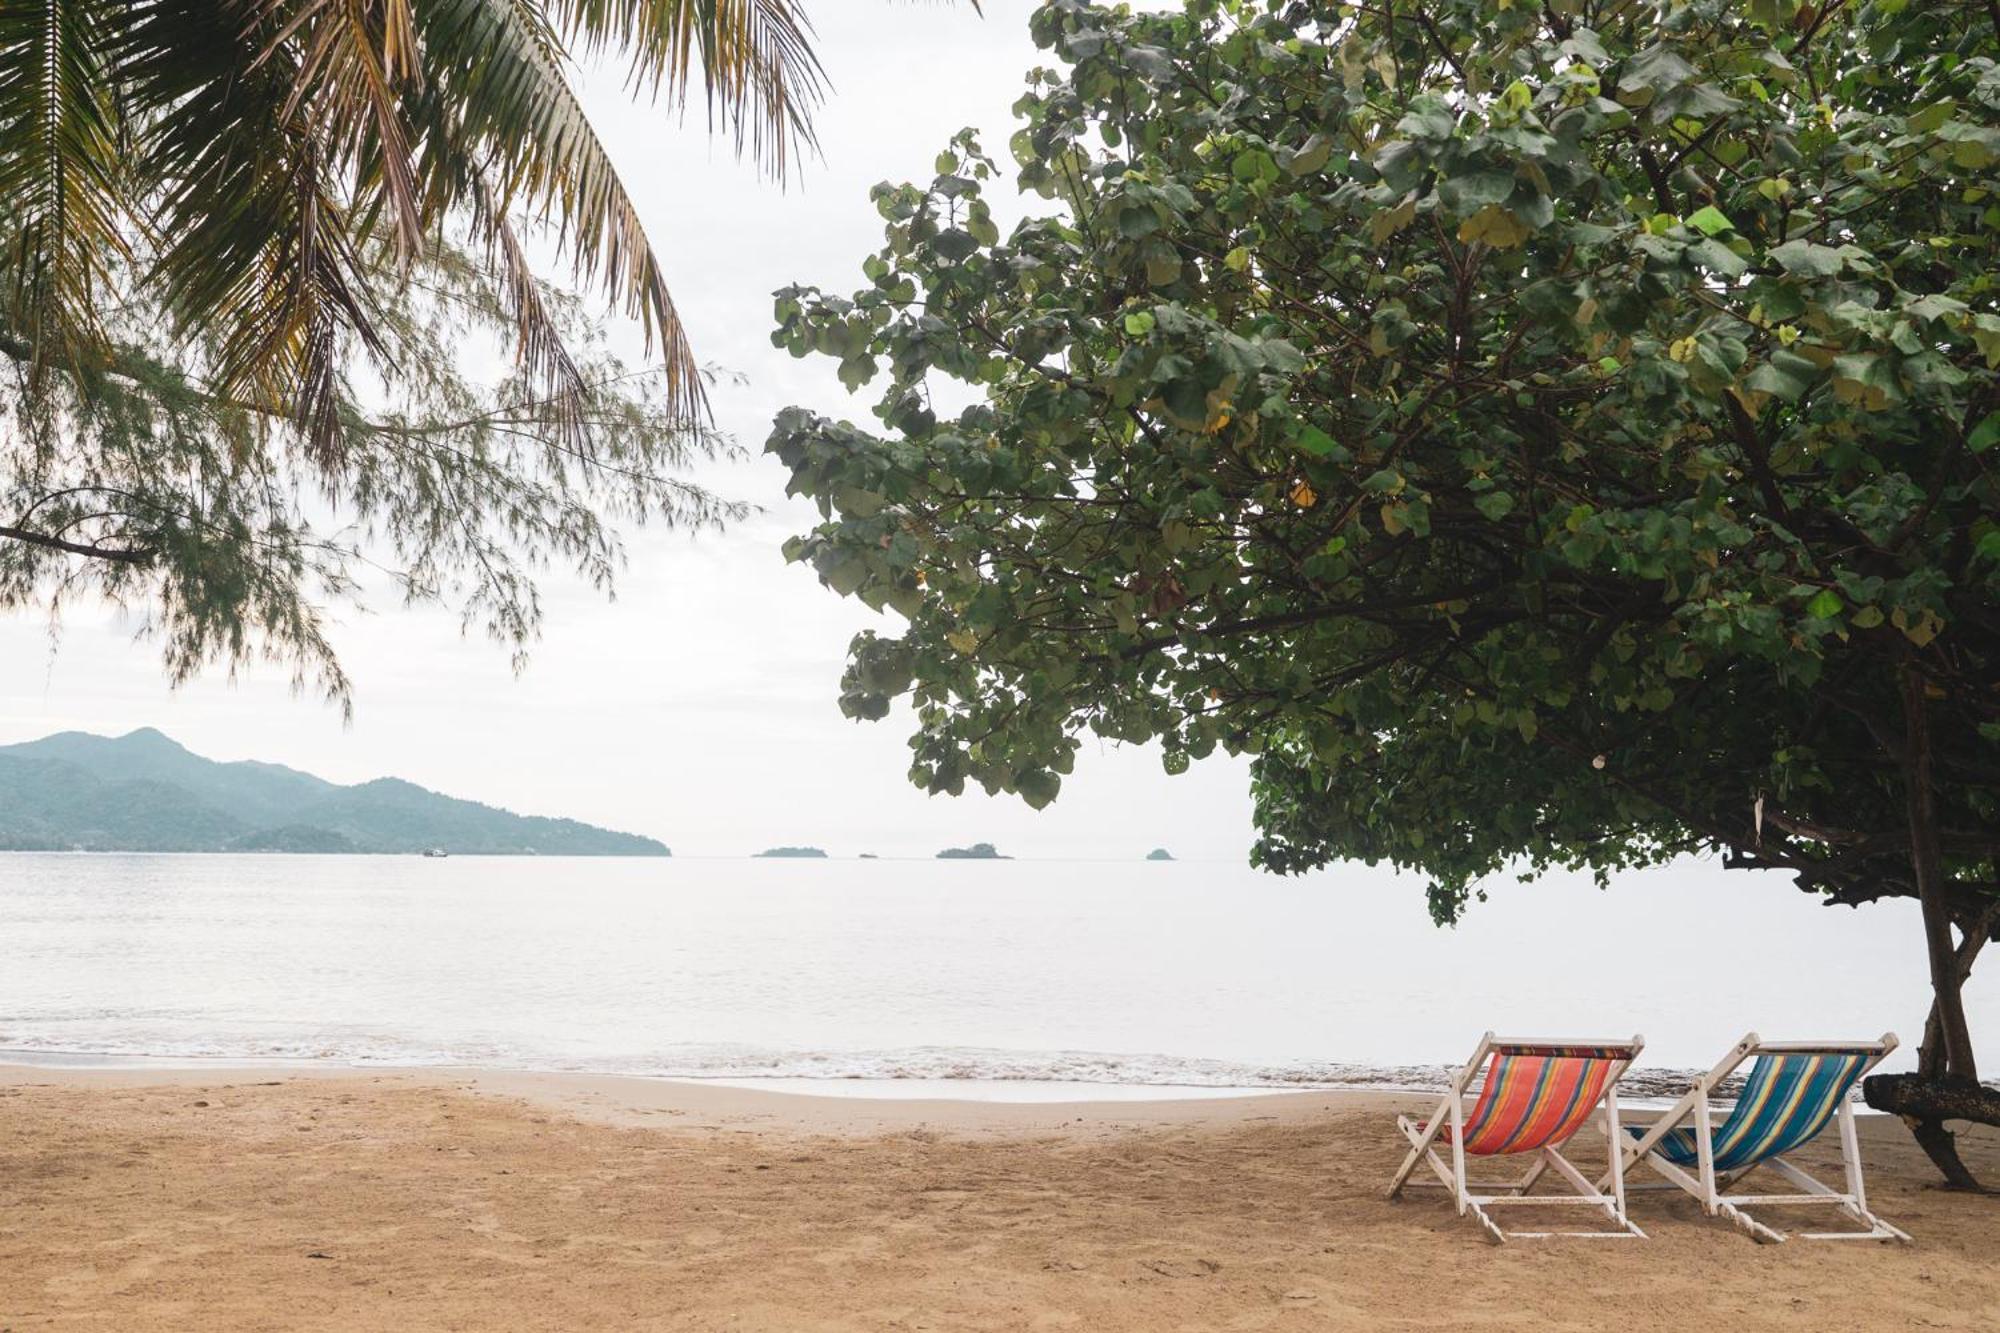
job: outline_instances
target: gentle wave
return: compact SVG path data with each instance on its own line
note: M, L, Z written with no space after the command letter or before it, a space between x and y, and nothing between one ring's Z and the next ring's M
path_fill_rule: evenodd
M1452 1067L1420 1064L1389 1066L1333 1062L1262 1065L1206 1058L1076 1051L1037 1052L939 1047L831 1052L784 1051L725 1045L680 1047L623 1058L551 1059L526 1052L495 1049L426 1049L395 1042L256 1041L232 1042L201 1041L93 1042L88 1050L57 1039L9 1036L0 1028L0 1061L12 1056L79 1064L98 1056L112 1062L233 1061L305 1062L402 1067L443 1066L618 1075L681 1080L1050 1083L1172 1089L1439 1091L1448 1086ZM1695 1071L1638 1068L1629 1072L1620 1088L1633 1099L1652 1100L1677 1096L1691 1085Z

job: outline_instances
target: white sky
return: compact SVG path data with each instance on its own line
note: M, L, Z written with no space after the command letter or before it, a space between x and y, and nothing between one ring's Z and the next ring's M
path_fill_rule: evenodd
M1002 164L1026 71L1043 61L1026 36L1027 0L988 0L984 19L962 5L816 0L809 4L834 92L817 121L824 154L782 192L690 125L627 99L615 72L589 80L591 110L666 262L673 291L702 358L749 377L717 394L718 418L754 458L713 478L717 488L768 510L723 537L630 533L630 564L614 604L557 571L544 580L546 627L526 673L516 678L502 649L460 633L451 613L380 603L367 613L340 611L335 643L356 687L353 725L315 697L292 697L283 670L261 667L232 683L215 673L175 692L166 685L154 646L133 640L135 624L89 608L69 608L54 645L44 615L0 616L0 743L72 728L112 734L152 724L206 756L279 761L342 782L392 775L524 812L566 815L663 838L680 854L737 854L780 843L815 843L837 853L928 854L942 845L988 839L1014 854L1131 857L1163 844L1182 857L1241 858L1251 838L1245 764L1218 758L1170 780L1153 751L1090 746L1053 807L1038 814L1011 798L929 798L906 783L908 718L853 724L837 712L838 681L849 637L875 617L780 557L782 538L811 526L812 509L783 499L784 470L760 454L773 412L792 402L867 421L865 400L850 400L823 360L796 361L769 345L771 291L796 280L849 292L881 229L866 190L878 180L928 180L936 153L959 127L975 125ZM1015 203L1004 184L992 196L1004 228Z

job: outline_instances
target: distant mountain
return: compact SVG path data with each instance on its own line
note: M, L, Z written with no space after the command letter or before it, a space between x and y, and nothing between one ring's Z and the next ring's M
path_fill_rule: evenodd
M756 858L791 859L824 859L829 855L821 848L808 846L781 846L767 849L756 854Z
M147 727L116 739L71 731L0 749L0 850L373 852L410 853L434 847L460 853L582 855L670 855L669 849L654 839L602 829L573 820L525 816L440 794L392 777L346 787L279 765L248 761L224 763L197 756L158 731Z
M1156 848L1147 854L1146 860L1158 862L1165 861L1171 861L1175 859L1166 848Z

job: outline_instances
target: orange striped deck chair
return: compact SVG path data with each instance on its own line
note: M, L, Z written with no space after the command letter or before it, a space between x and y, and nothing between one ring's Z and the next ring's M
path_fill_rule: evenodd
M1608 1146L1621 1143L1616 1091L1619 1078L1644 1046L1641 1036L1626 1041L1501 1039L1488 1032L1431 1116L1421 1124L1400 1115L1397 1124L1411 1148L1392 1181L1388 1196L1398 1198L1406 1187L1432 1184L1410 1178L1419 1166L1428 1164L1441 1186L1451 1191L1460 1216L1471 1213L1495 1242L1556 1236L1645 1238L1626 1215L1622 1156L1614 1145L1609 1150L1608 1188L1591 1183L1560 1151L1589 1120L1600 1119ZM1584 1207L1603 1214L1609 1228L1575 1231L1507 1231L1492 1214L1502 1208ZM1528 1157L1532 1164L1521 1179L1503 1182L1473 1182L1466 1173L1467 1157ZM1550 1172L1571 1192L1529 1193ZM1481 1080L1477 1100L1468 1116L1463 1102L1475 1080ZM1437 1152L1440 1140L1449 1148L1449 1164Z
M1624 1158L1626 1168L1643 1161L1665 1180L1633 1188L1682 1189L1696 1198L1710 1217L1724 1217L1762 1243L1784 1241L1787 1235L1748 1215L1749 1206L1832 1206L1863 1229L1799 1233L1807 1240L1855 1239L1909 1242L1910 1237L1868 1210L1854 1119L1852 1089L1899 1044L1892 1032L1873 1042L1763 1042L1754 1031L1741 1039L1721 1061L1651 1126L1631 1128ZM1787 1158L1837 1120L1846 1188L1839 1191L1816 1179ZM1717 1086L1747 1060L1755 1060L1736 1101L1720 1124L1715 1123L1710 1101ZM1762 1166L1799 1188L1800 1194L1724 1194Z

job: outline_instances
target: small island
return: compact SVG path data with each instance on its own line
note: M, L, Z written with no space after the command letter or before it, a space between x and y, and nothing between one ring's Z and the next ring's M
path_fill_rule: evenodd
M826 859L829 853L819 847L801 846L782 846L767 849L755 855L759 858L813 858Z
M1166 848L1156 848L1147 854L1145 860L1157 862L1171 861L1175 859Z
M1014 859L998 853L993 844L982 842L963 848L947 848L936 854L937 859Z

